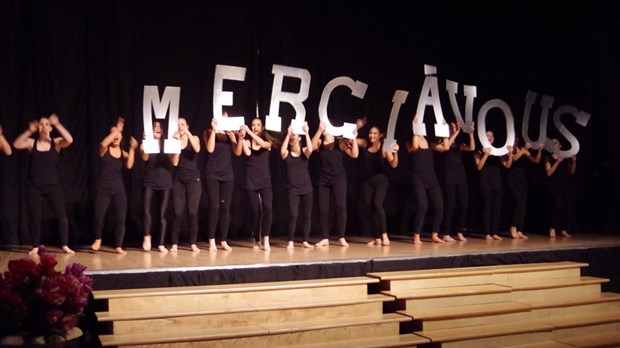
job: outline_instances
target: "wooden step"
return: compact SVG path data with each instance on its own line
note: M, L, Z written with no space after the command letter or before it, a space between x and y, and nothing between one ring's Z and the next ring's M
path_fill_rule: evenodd
M296 322L289 322L227 328L180 330L173 331L161 330L143 334L125 334L103 335L99 336L102 346L155 345L153 344L191 342L250 338L254 340L258 337L266 342L270 340L269 336L289 334L297 334L305 332L313 332L307 339L321 339L321 330L331 330L338 329L354 337L344 337L348 339L353 338L357 335L363 335L365 330L372 333L366 326L391 325L389 332L382 332L388 335L398 335L399 323L410 320L410 318L394 313L375 316L348 318L340 318L328 320L320 320ZM272 342L280 342L283 338L275 337ZM310 343L315 341L308 341L304 343ZM269 346L275 345L269 342Z
M550 298L541 299L530 301L525 301L524 303L528 304L534 309L543 309L559 307L570 307L583 305L620 302L620 294L616 293L608 292L604 292L593 296L583 296L585 297L570 300L566 300Z
M407 300L412 299L419 300L423 299L465 296L471 296L488 294L507 293L511 292L512 288L508 286L495 284L478 284L475 285L447 287L429 288L391 291L381 291L382 294L393 296L397 299L402 299Z
M280 347L318 348L341 348L346 347L369 348L409 347L416 347L416 346L430 343L429 339L413 334L402 334L395 336L379 337L371 338L357 339L333 341L321 343L304 344L302 345L297 344L282 346L277 346Z
M565 278L541 280L521 282L514 284L505 284L499 283L499 284L512 287L513 291L539 290L543 289L568 287L607 283L609 279L594 277L589 277L580 277L579 279Z
M594 335L590 335L568 338L560 338L556 340L570 347L590 348L611 347L620 347L620 331L613 331L611 332L601 332Z
M574 348L574 346L556 341L543 341L545 342L540 342L523 344L506 346L503 348Z
M513 290L511 300L517 302L529 303L530 302L540 302L552 299L552 301L577 301L581 299L599 296L601 292L601 284L609 281L608 279L592 277L582 277L578 279L565 278L522 282L517 284L512 284ZM506 286L510 286L510 284L502 284Z
M554 330L602 324L613 323L620 323L620 310L616 310L614 311L596 313L579 313L572 315L541 319L541 321L554 325Z

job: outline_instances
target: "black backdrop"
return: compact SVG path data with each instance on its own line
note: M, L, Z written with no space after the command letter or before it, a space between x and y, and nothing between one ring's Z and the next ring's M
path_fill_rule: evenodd
M527 90L556 97L553 110L566 103L593 114L586 129L568 121L567 125L580 141L575 231L583 233L617 233L620 189L614 174L618 172L620 160L615 142L619 111L616 95L620 87L618 71L618 4L614 1L551 3L528 1L481 2L432 2L382 1L364 5L351 1L98 1L51 1L7 0L0 2L0 122L10 143L26 128L29 121L56 112L76 141L61 154L60 178L69 212L71 244L90 243L94 188L97 170L97 145L119 114L127 119L125 138L142 135L142 101L144 85L181 87L180 114L186 117L194 134L201 135L212 117L213 76L216 64L247 67L246 82L225 82L225 89L236 93L231 113L245 115L248 122L256 113L257 104L261 118L269 112L273 63L308 69L312 75L309 97L305 104L312 133L318 127L317 108L324 85L336 76L347 76L370 85L363 102L347 96L346 90L337 89L328 110L337 123L366 115L372 123L386 127L394 91L400 89L411 92L401 110L396 137L402 147L411 135L410 124L424 78L423 64L437 66L444 114L451 120L451 110L445 87L445 79L479 87L473 115L488 99L501 98L511 106L519 132ZM0 157L0 227L4 244L28 244L28 215L24 192L27 151L15 151L12 157ZM408 194L408 160L401 149L401 165L390 173L391 184L386 203L390 233L409 233L407 218L414 204ZM525 231L544 234L549 222L543 168L531 167L529 208ZM126 176L129 205L127 243L141 241L141 183L144 165L140 162ZM361 204L359 161L349 160L349 212L348 233L369 233L369 222ZM285 171L275 152L272 164L275 200L273 235L285 235L286 204ZM236 181L231 238L248 238L245 195L240 186L244 173L244 159L235 159ZM473 162L468 160L471 198L468 228L479 229L479 200ZM43 242L56 244L55 224L51 218L44 228ZM205 239L206 207L205 193L201 205L201 239ZM285 104L280 108L286 126L294 110ZM535 120L540 113L539 98L532 112ZM505 190L505 211L510 211L510 201ZM507 212L502 219L502 229L508 226ZM464 104L461 88L458 98L462 109ZM315 225L312 236L320 235ZM296 85L284 86L294 92Z

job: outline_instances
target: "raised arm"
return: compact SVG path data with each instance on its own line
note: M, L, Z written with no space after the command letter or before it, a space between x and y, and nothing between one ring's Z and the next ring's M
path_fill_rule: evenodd
M215 149L215 143L217 124L217 119L214 117L211 122L211 129L204 132L203 133L203 141L204 139L206 149L208 153L213 153Z
M132 136L130 139L130 146L128 152L124 152L123 154L125 161L125 167L128 169L132 169L134 165L135 161L135 151L138 147L138 143L136 139Z
M470 127L471 131L469 134L469 144L461 144L460 146L460 150L463 151L468 151L470 152L475 150L474 128L474 122L471 122Z
M99 143L99 147L98 152L100 157L105 156L103 155L107 152L108 148L115 138L120 135L122 131L116 126L110 130L110 131L106 137Z
M389 152L383 151L383 157L387 159L388 162L392 168L396 168L398 165L398 155L399 145L395 143L395 144L392 145L392 152Z
M241 156L242 152L243 154L245 140L244 142L245 134L246 134L245 130L241 130L237 132L237 138L236 145L234 148L233 153L237 156Z
M359 155L359 148L356 139L351 140L341 139L339 143L340 149L351 158L357 158ZM352 132L357 136L357 129L356 129Z
M564 157L560 156L558 156L553 163L552 165L551 161L552 157L549 158L545 160L545 169L547 177L551 177L554 173L559 165L564 159Z
M73 140L72 136L66 128L61 124L57 115L53 113L49 118L50 125L56 129L60 133L61 137L56 138L55 141L58 150L65 148L72 144Z
M526 155L529 160L536 164L540 163L542 156L542 151L544 148L544 143L540 143L538 147L538 148L537 152L535 156L532 156L530 152L528 151Z
M322 122L321 122L315 134L312 139L311 143L312 147L315 151L319 149L320 144L322 135L325 130L325 124Z
M2 126L0 124L0 151L2 151L6 156L10 156L12 154L12 150L10 145L4 135L3 132Z
M508 155L503 157L501 161L505 168L509 168L512 166L514 158L514 150L512 146L508 146Z
M450 146L450 139L445 137L439 142L438 142L433 145L433 150L440 152L444 152L449 150Z
M24 149L31 150L35 140L30 137L36 132L38 128L38 121L34 120L29 123L28 129L21 134L14 140L13 147L17 149L24 150Z
M573 175L576 173L576 167L577 157L578 156L574 155L572 156L571 157L571 161L569 167L569 172L572 176Z
M289 152L288 148L289 146L290 137L292 132L292 127L290 124L287 130L287 133L283 141L280 152L281 158L284 160L288 156Z
M480 171L484 168L485 163L489 156L491 151L491 148L484 148L483 151L482 155L479 153L475 153L474 157L476 165L477 170Z
M302 128L303 129L305 133L306 147L303 148L304 155L308 158L310 157L314 149L309 133L309 128L307 122L306 122Z

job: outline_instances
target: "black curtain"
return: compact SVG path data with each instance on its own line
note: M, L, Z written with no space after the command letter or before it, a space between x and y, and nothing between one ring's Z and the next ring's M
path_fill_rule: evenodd
M585 129L566 119L567 126L579 140L576 233L618 233L620 186L615 178L620 160L615 142L620 110L615 98L620 85L617 65L619 35L616 19L620 6L614 1L580 2L565 4L516 1L472 3L441 1L430 4L384 1L364 5L351 1L324 2L308 1L116 1L112 0L74 1L7 0L0 3L0 122L10 143L24 130L30 120L57 113L76 141L61 153L60 176L70 219L70 244L90 243L94 188L98 169L97 145L120 115L127 120L125 135L142 139L142 101L144 85L181 87L180 114L188 120L192 132L200 137L212 118L213 77L216 64L247 67L245 82L226 81L224 89L235 92L231 114L245 115L247 122L258 113L263 118L269 111L273 63L308 69L312 75L309 99L305 103L311 132L318 127L317 109L324 85L336 76L347 76L370 85L363 101L348 97L345 88L336 90L328 111L335 122L351 121L365 115L371 123L386 128L395 89L411 92L401 110L396 136L401 146L401 165L390 173L390 189L385 203L390 233L409 233L408 217L414 205L408 190L408 159L403 145L411 136L410 124L424 78L423 64L437 66L443 110L449 121L453 118L445 86L446 79L479 87L473 115L488 99L501 98L511 106L519 132L527 90L556 97L553 110L566 103L593 114ZM28 213L24 192L28 151L15 151L11 157L0 156L0 226L3 244L29 244ZM548 225L549 203L542 166L530 170L530 203L525 230L545 234ZM370 235L368 215L362 202L360 161L347 160L349 183L348 233ZM125 173L129 204L127 243L141 240L141 191L143 164L139 159L134 169ZM285 235L287 209L284 167L274 150L272 161L274 189L274 235ZM235 188L231 238L250 237L245 215L247 205L243 189L244 159L235 157ZM468 160L471 198L468 226L472 231L480 228L476 173ZM57 244L53 214L47 208L42 242ZM201 239L206 238L206 192L200 206ZM507 228L510 203L506 190L502 227ZM282 104L283 125L293 116L293 108ZM284 87L294 92L299 83L287 80ZM316 178L316 157L310 166ZM313 228L312 236L319 236L318 223ZM535 104L533 116L539 115L539 103ZM463 109L462 89L458 97Z

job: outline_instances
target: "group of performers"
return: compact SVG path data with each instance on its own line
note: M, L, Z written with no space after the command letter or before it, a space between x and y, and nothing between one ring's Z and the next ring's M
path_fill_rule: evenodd
M204 131L202 140L208 154L204 169L200 169L197 161L201 146L201 139L192 133L186 119L181 117L174 138L180 140L181 152L177 154L147 153L132 136L127 150L121 148L125 121L121 117L99 144L99 172L96 188L92 250L100 250L106 213L111 204L114 210L115 231L114 248L117 253L126 254L123 248L127 210L127 200L121 172L134 166L136 149L145 163L143 186L143 251L151 251L153 218L159 219L156 246L161 253L177 252L183 219L187 215L191 251L198 252L198 209L204 183L208 197L208 251L217 251L216 236L219 227L220 249L231 250L227 240L229 231L234 178L232 156L245 156L247 167L244 187L247 191L250 210L250 220L256 249L270 250L270 235L273 211L273 196L270 169L270 152L277 147L266 134L262 119L254 118L250 127L244 125L237 131L220 131L216 117L212 119L210 129ZM432 210L431 241L437 243L464 241L468 204L468 186L462 152L472 152L479 175L482 204L482 229L487 240L501 240L498 230L504 185L502 167L507 170L506 180L515 205L509 231L513 239L528 239L523 231L527 198L526 160L539 164L543 158L543 145L535 149L516 140L505 156L492 156L490 147L476 151L473 132L461 136L461 124L451 124L449 137L428 140L425 136L414 134L406 146L411 162L411 187L416 204L413 213L413 244L422 245L420 236L427 212ZM279 150L286 167L289 211L287 249L293 249L297 223L301 225L303 249L329 246L331 206L339 245L348 246L345 236L347 213L347 173L343 159L362 157L364 175L363 198L372 215L374 236L369 245L390 245L383 205L388 189L387 169L399 166L399 146L395 143L387 152L383 146L381 129L375 125L369 127L367 139L346 139L333 136L322 122L312 138L306 123L303 127L304 135L296 134L289 126ZM47 200L55 212L62 252L73 254L68 244L68 222L64 199L57 175L59 152L73 143L72 134L61 124L57 115L30 122L28 128L14 140L13 148L30 152L27 188L32 254L36 254L40 243L42 204ZM550 238L555 238L557 233L564 237L570 237L566 227L571 177L576 171L576 155L568 159L549 153L544 158L545 171L550 180L549 190L552 202ZM313 245L309 240L314 190L318 193L321 240ZM318 184L313 187L308 168L309 158L316 153L320 161ZM168 223L166 213L171 197L173 213L170 250L165 246ZM11 156L12 150L0 127L0 153ZM440 153L442 186L435 171L433 151ZM161 143L164 132L159 122L153 122L153 137ZM366 119L359 119L354 133L367 126ZM494 142L494 133L487 130L486 135L490 145ZM556 139L552 139L555 148L560 149L562 144ZM59 136L52 138L52 130Z

